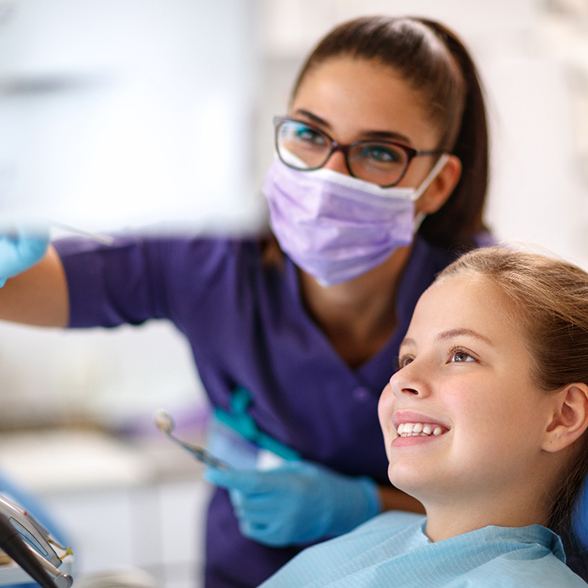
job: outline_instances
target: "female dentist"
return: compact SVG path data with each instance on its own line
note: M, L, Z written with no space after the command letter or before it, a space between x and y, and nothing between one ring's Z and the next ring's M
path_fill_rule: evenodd
M0 319L31 324L75 328L140 324L149 319L170 319L189 340L198 371L219 418L252 442L287 458L302 458L268 471L252 471L244 478L209 469L208 478L218 485L209 505L206 536L206 587L256 587L307 545L348 531L385 509L420 510L419 502L387 485L387 461L378 424L378 394L388 380L416 301L434 278L459 253L478 246L484 231L482 213L486 193L488 145L484 102L475 66L458 37L439 23L417 18L367 17L342 23L322 39L308 58L294 86L287 115L275 119L276 155L262 189L269 204L272 238L244 240L177 236L117 238L109 247L82 239L61 240L48 247L45 239L23 234L5 236L0 243L0 277L8 280L0 292Z

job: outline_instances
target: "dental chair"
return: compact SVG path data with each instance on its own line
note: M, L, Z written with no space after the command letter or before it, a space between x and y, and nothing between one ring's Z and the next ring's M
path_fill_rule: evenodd
M579 543L580 551L571 556L568 560L568 565L588 583L588 478L585 482L576 507L573 522L573 528L574 534Z

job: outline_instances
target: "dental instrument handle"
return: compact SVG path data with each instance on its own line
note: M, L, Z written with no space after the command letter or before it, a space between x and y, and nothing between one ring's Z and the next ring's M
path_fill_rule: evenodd
M183 441L176 437L171 433L166 433L170 438L195 456L200 461L206 465L215 468L226 470L230 469L229 465L215 457L203 448Z
M0 548L10 557L36 582L43 588L58 588L52 579L32 553L29 548L18 532L3 513L0 513Z
M58 221L54 221L50 221L53 226L57 227L69 232L79 234L93 240L105 245L109 246L113 244L114 238L110 236L97 233L83 229Z
M173 434L175 423L172 417L162 409L156 412L154 421L157 428L171 440L192 454L199 461L211 467L223 470L231 470L230 466L214 456L202 447L188 443L180 439Z

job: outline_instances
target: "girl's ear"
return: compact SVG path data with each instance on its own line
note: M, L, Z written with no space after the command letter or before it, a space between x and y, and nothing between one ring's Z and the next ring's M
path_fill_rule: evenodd
M450 155L442 169L422 195L417 199L415 208L418 213L423 213L427 215L435 213L448 199L452 193L460 179L462 170L462 165L460 159L454 155Z
M581 383L574 383L567 386L557 394L558 400L552 417L546 428L542 448L545 452L555 453L573 444L588 428L588 385Z

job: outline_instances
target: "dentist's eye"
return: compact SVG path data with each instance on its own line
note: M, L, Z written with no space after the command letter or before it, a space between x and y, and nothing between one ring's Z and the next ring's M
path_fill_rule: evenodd
M401 355L398 360L398 369L401 369L405 367L413 361L414 361L414 356L406 354L405 355Z
M473 355L468 352L464 350L459 348L455 348L450 351L448 363L462 363L477 362L478 360Z
M326 140L324 136L312 128L302 125L300 125L295 134L294 137L299 142L311 145L319 146L323 146L326 144Z

